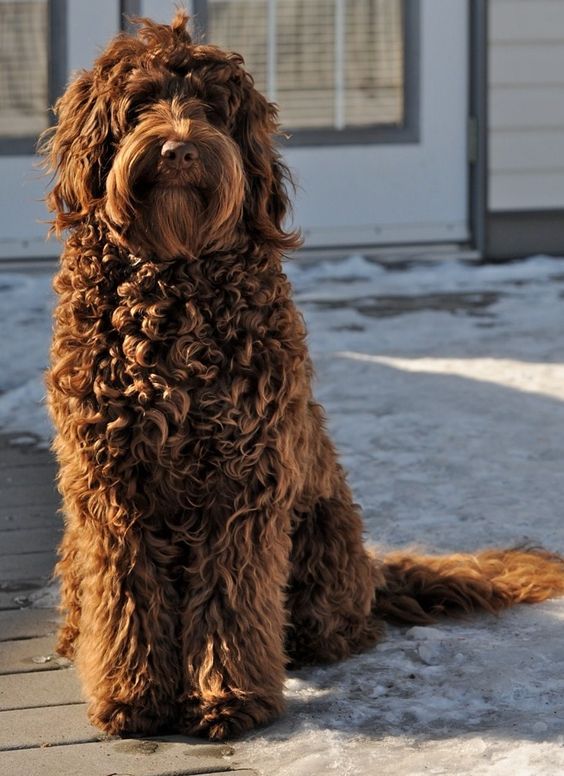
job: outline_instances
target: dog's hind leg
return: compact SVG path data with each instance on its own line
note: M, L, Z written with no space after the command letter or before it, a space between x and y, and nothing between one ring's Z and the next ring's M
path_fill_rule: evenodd
M367 552L362 541L362 524L358 509L353 502L343 476L339 471L336 475L335 492L329 497L319 498L309 513L297 514L292 548L288 603L290 623L286 646L291 666L337 661L364 650L376 643L382 635L384 628L382 621L373 615L375 589L382 585L380 566Z
M231 737L278 717L284 707L283 688L286 661L283 642L286 619L284 592L288 574L289 538L289 517L273 507L269 509L263 506L262 510L250 509L233 517L231 524L220 530L203 545L190 547L191 563L186 569L186 597L183 621L183 638L185 683L184 708L179 728L184 734L204 736L216 741Z
M375 590L384 584L381 564L369 554L363 544L363 527L359 508L353 501L351 492L331 441L324 430L323 410L317 405L311 403L309 416L312 420L309 444L309 465L304 490L295 506L288 596L289 628L287 636L287 651L292 666L312 663L336 661L363 650L374 644L383 633L382 620L374 616Z

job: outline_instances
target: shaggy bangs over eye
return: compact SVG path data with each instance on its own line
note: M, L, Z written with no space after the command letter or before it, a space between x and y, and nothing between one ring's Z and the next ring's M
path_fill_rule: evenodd
M130 75L124 87L122 101L122 115L124 122L123 126L127 128L136 125L143 113L152 107L163 94L166 87L166 76L157 71L149 72L142 70L135 70Z

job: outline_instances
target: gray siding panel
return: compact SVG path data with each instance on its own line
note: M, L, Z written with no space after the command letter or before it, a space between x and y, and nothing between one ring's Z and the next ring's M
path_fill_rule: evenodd
M492 211L555 209L564 207L564 2L560 0L491 0L489 26L489 108L490 124L489 147L489 206Z

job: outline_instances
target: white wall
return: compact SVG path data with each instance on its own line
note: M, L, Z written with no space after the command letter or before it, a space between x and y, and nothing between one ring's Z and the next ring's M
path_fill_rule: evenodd
M564 0L490 0L490 66L489 107L490 135L490 209L496 211L564 208Z

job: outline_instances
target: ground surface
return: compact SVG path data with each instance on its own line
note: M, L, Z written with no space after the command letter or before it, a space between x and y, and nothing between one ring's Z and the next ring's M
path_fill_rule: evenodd
M195 773L247 768L269 776L353 776L368 774L561 774L564 770L564 600L516 609L497 619L485 617L461 623L440 622L433 628L390 628L386 640L372 652L336 666L292 673L287 682L288 714L276 724L226 749L178 742L97 741L99 734L87 725L73 670L52 657L53 611L33 607L54 603L53 592L43 588L57 537L56 499L51 486L53 466L44 447L49 430L40 402L49 331L50 294L48 276L0 274L0 428L5 434L0 454L0 675L0 774ZM564 552L563 496L564 492L564 261L539 258L497 267L476 267L455 263L386 267L354 257L342 263L288 268L310 330L310 343L318 375L316 393L328 410L330 425L366 517L367 539L387 547L416 543L440 552L530 541ZM71 745L39 748L43 743Z

